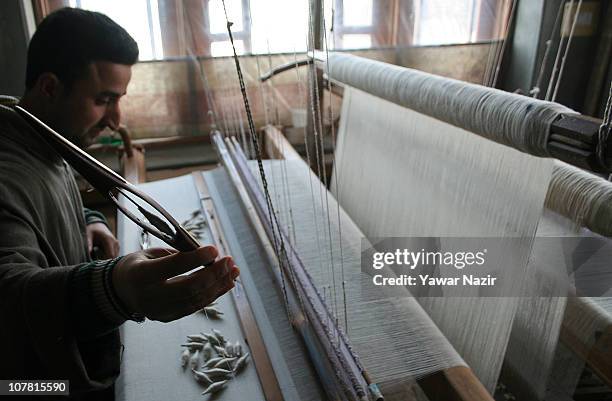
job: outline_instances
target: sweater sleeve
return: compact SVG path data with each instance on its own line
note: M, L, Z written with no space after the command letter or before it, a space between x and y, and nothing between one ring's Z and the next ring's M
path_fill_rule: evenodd
M105 217L101 212L97 211L87 208L83 208L85 219L85 221L86 225L87 225L100 222L104 224L108 227L108 223Z
M10 210L6 204L0 206L0 226L6 235L0 235L0 319L3 323L0 332L0 352L4 360L0 367L0 377L11 378L37 378L37 372L47 372L47 378L70 378L71 388L78 392L106 388L114 381L119 372L120 345L117 327L125 320L107 306L113 304L100 289L114 266L117 260L85 263L68 266L49 266L50 262L45 255L54 251L47 249L41 233L17 210ZM33 361L38 366L30 366Z
M75 316L75 323L74 327L77 337L81 339L91 339L107 333L115 329L130 318L130 314L124 308L115 293L112 283L112 272L114 267L121 258L116 259L95 261L78 266L73 273L69 285L71 315Z

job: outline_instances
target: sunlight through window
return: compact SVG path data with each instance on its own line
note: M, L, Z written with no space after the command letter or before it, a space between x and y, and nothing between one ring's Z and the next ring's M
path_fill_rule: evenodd
M160 25L159 21L158 0L132 0L128 1L120 0L70 0L70 6L100 12L106 14L124 28L137 41L139 48L139 60L163 59L163 50Z

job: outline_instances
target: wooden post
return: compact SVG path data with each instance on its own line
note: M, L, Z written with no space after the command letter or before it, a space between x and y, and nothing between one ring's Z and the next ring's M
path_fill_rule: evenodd
M125 152L121 155L120 164L121 162L122 173L123 177L129 182L135 185L141 183L146 182L146 173L144 153L142 150L136 148L132 150L132 156L128 156Z
M123 176L129 183L136 184L146 182L146 170L144 154L144 149L138 145L133 145L129 131L125 126L121 125L117 131L121 136L123 143L123 151L120 157L120 164Z
M322 118L323 94L323 71L313 63L308 66L308 72L307 115L306 138L307 136L306 151L307 151L311 169L316 172L319 176L322 171L322 165L319 167L318 158L323 164L323 150L320 145L323 128ZM323 15L322 0L310 0L310 11L312 18L312 27L313 33L309 40L309 49L322 50L322 21Z

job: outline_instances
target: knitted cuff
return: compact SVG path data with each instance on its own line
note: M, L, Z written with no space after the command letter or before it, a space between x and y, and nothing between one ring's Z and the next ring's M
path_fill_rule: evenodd
M126 317L113 306L113 293L108 287L108 276L118 259L95 261L78 266L71 279L70 296L70 304L77 336L82 339L95 337L103 335L115 329L125 322Z
M108 223L104 215L100 212L86 208L83 208L85 218L85 222L87 226L88 225L99 222L105 224L108 228Z
M129 311L125 306L117 294L112 281L112 273L120 258L116 258L105 270L103 276L99 278L103 283L107 296L106 300L108 301L107 305L102 305L107 308L112 307L113 311L121 316L125 320L130 320L141 323L146 319L144 315Z

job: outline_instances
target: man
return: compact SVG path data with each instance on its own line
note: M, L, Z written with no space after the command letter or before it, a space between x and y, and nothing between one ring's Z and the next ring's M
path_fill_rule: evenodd
M154 249L118 257L118 244L99 214L84 211L74 179L68 166L10 107L0 107L0 379L69 379L72 397L84 399L112 399L112 384L119 373L121 344L117 328L128 319L137 320L150 319L168 322L192 313L231 289L239 271L229 256L216 261L210 266L187 276L176 276L217 259L217 249L207 246L192 252L180 253L166 249ZM31 40L28 53L25 93L19 104L77 145L85 147L106 127L117 129L120 119L119 99L125 94L131 75L131 67L138 59L138 46L125 30L102 14L66 7L51 14L43 20ZM108 259L100 261L91 261L89 254L93 245L100 247Z

